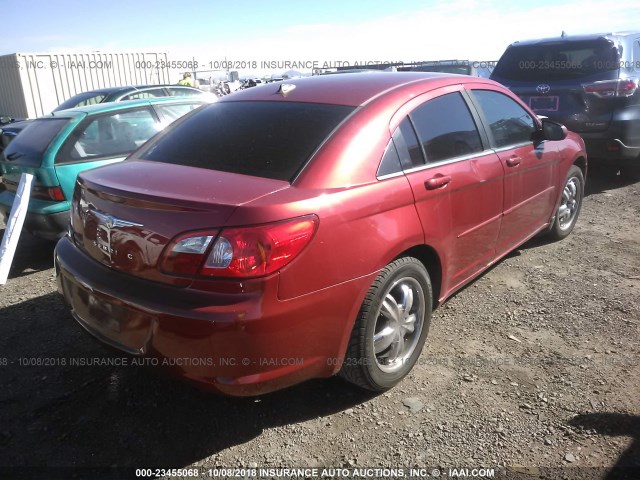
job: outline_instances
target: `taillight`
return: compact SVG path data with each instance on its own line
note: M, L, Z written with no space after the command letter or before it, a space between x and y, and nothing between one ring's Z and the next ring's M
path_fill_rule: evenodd
M47 192L51 200L58 201L63 201L65 200L65 196L61 188L59 187L52 187L54 188L49 188L48 187Z
M32 193L32 197L45 200L62 201L66 200L64 193L60 187L33 187Z
M313 237L318 221L316 216L307 216L285 221L252 227L244 227L223 229L219 234L217 230L192 232L180 235L168 246L161 264L161 271L171 274L194 276L244 278L268 275L286 266L300 253Z
M620 79L618 80L612 80L600 81L582 85L585 93L595 95L601 98L626 97L633 95L638 88L638 79Z
M187 233L179 236L170 243L162 262L161 268L163 272L180 275L187 275L192 276L197 274L200 267L204 261L205 257L212 240L217 236L219 230L210 230L208 231Z

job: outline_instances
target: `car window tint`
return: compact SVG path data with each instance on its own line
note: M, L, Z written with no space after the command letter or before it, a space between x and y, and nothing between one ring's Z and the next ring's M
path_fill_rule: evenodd
M169 92L169 96L195 96L203 94L200 90L194 89L175 87L167 87L167 88Z
M27 125L8 145L2 153L4 159L13 158L12 163L27 166L37 167L41 164L44 153L53 140L69 122L70 118L43 118L35 120Z
M465 102L460 93L456 92L432 99L416 108L410 115L413 122L419 139L423 146L428 164L431 163L469 154L483 150L480 136L472 116Z
M484 90L473 90L473 94L479 103L494 139L494 146L498 148L532 141L532 135L536 127L535 121L517 102L505 95L494 91Z
M150 110L145 107L125 112L116 112L96 117L78 126L56 159L56 163L74 162L99 158L126 156L145 142L158 131L159 126Z
M607 72L618 71L620 58L618 50L611 40L602 38L600 39L579 41L575 40L510 46L499 60L492 77L518 81L536 81L573 80Z
M389 142L384 153L380 164L378 169L377 176L380 177L400 172L402 171L402 169L399 156L392 138Z
M402 168L406 170L424 165L425 163L423 152L410 119L407 116L400 124L393 135L393 140L400 158Z
M102 93L96 94L89 92L76 95L67 100L54 109L53 112L57 111L73 108L98 104L103 102L107 96L106 94Z
M164 118L164 123L169 123L175 120L184 115L192 110L201 106L203 104L197 103L192 104L183 104L161 105L155 105L154 108L162 114Z
M150 98L165 97L165 93L163 89L154 89L150 90L134 92L128 95L124 96L121 100L125 101L128 100L146 99Z
M291 181L317 148L337 126L344 119L355 109L350 106L276 101L258 102L245 102L235 101L212 104L176 123L138 154L143 159L275 179Z

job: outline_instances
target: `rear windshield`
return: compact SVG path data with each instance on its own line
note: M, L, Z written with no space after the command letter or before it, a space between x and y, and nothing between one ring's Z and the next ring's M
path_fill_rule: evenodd
M498 63L493 73L492 78L520 81L534 81L569 80L614 71L619 68L619 53L612 41L604 39L583 41L564 41L531 45L513 46L508 48Z
M138 155L142 159L281 180L291 181L321 143L355 107L347 106L294 102L221 102L209 106L185 118L149 144Z
M44 152L52 141L62 129L70 120L69 118L44 118L37 119L27 125L9 144L2 153L4 160L8 160L16 164L34 167L39 167L41 163Z

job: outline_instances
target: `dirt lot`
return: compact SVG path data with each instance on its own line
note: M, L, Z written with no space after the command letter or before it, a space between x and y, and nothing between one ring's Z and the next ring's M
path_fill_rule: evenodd
M392 391L378 396L357 390L337 379L315 381L256 399L230 399L210 395L143 367L70 366L70 358L93 360L120 356L92 340L67 314L54 288L51 245L23 236L10 280L0 291L0 478L54 478L135 478L135 472L120 467L150 468L219 467L284 468L300 467L405 468L441 469L441 476L456 476L458 468L494 468L497 478L640 478L640 264L640 183L592 172L582 212L574 234L558 244L534 238L435 311L427 347L413 373ZM637 470L608 472L613 467L633 467Z

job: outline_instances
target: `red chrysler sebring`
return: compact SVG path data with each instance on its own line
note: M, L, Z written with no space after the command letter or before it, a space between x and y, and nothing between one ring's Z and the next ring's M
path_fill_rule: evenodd
M58 287L77 322L98 339L130 354L149 357L191 381L230 395L256 395L310 379L338 374L360 386L381 392L397 384L413 367L426 341L433 307L525 241L542 231L559 240L572 231L580 210L587 164L583 140L558 124L537 117L517 97L495 82L463 76L416 73L382 73L306 78L244 90L185 117L143 146L123 163L81 173L75 190L69 232L56 246L55 259Z

